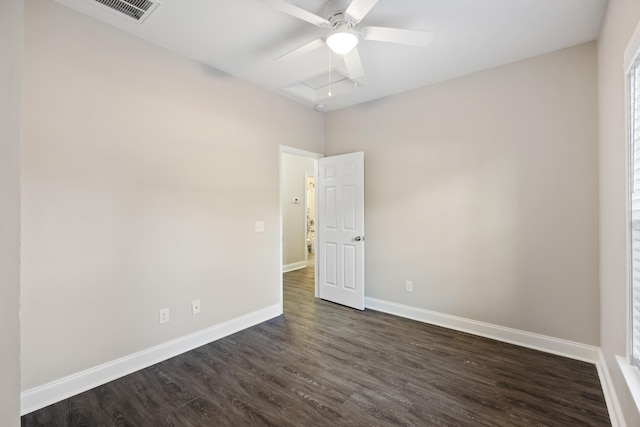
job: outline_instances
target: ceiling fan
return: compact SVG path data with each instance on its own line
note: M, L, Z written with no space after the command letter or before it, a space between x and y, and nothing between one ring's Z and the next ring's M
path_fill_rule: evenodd
M359 28L358 25L362 20L380 0L329 0L324 7L324 18L283 0L260 0L264 3L282 12L322 28L329 29L327 37L314 40L299 47L281 56L275 60L287 59L305 54L326 45L335 53L343 56L349 79L354 80L363 76L364 72L358 51L356 47L360 39L374 41L378 41L424 47L430 43L434 33L423 31L373 26Z

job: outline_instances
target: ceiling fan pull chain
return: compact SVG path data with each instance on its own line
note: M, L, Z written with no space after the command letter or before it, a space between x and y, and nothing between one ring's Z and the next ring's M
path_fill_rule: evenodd
M332 53L330 49L329 50L329 74L328 72L329 78L329 89L328 96L331 97L332 97Z

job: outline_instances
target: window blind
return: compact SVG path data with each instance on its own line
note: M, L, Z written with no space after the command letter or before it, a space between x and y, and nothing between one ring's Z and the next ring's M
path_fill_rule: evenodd
M635 60L628 74L629 82L629 120L630 162L629 166L630 176L629 190L630 196L630 247L631 258L630 262L631 274L631 337L632 361L636 366L640 366L640 57Z

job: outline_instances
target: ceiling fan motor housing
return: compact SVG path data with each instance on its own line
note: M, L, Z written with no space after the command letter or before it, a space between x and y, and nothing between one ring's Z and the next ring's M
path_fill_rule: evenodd
M324 7L324 15L330 23L333 30L347 29L352 30L357 23L348 17L349 16L344 13L351 2L350 0L329 0Z

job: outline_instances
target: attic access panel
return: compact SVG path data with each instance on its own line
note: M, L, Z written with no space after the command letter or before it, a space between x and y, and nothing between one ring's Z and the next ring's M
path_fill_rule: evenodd
M304 100L314 103L331 97L346 94L356 89L361 84L348 78L345 72L339 69L335 68L305 79L299 82L287 86L282 89L286 92Z

